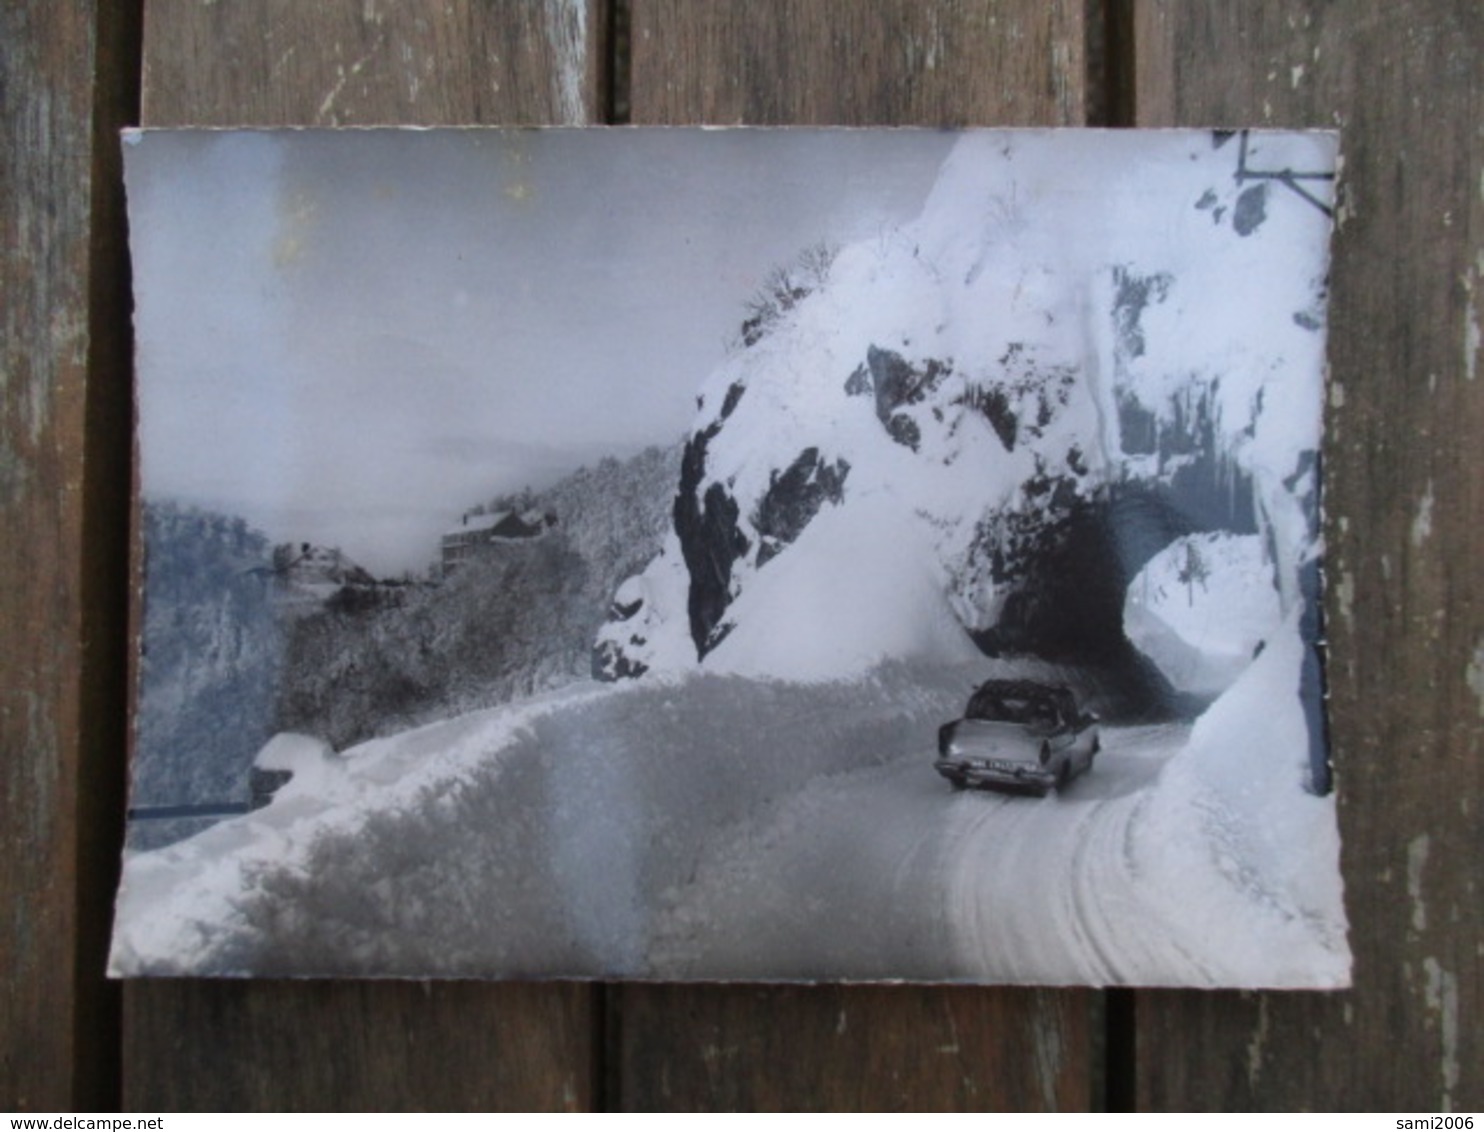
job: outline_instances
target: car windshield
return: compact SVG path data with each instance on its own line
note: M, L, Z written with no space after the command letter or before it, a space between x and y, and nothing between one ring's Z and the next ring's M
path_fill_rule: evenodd
M991 688L982 689L971 699L967 712L968 717L989 721L1014 723L1040 730L1055 729L1061 720L1054 703L1049 697L1019 692L1009 692Z

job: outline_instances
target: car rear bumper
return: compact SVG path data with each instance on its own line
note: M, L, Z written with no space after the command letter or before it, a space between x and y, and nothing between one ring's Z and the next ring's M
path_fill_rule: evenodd
M947 779L967 786L1030 792L1044 794L1056 784L1055 774L1038 765L1016 764L998 760L994 761L967 759L938 759L934 764L937 771Z

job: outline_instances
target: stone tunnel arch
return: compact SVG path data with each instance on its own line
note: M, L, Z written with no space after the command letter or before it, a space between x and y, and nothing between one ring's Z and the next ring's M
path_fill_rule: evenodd
M1107 674L1107 693L1120 712L1140 716L1188 712L1192 707L1127 639L1122 626L1127 588L1148 561L1178 538L1203 532L1257 533L1258 527L1250 478L1230 468L1217 475L1194 464L1188 472L1165 481L1129 480L1108 486L1073 508L1068 516L1049 531L1005 600L997 624L973 635L977 646L988 655L1032 654L1053 661L1094 668Z

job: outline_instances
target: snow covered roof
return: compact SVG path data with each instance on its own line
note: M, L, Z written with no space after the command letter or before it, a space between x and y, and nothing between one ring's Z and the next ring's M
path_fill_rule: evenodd
M489 530L503 522L513 513L509 511L501 511L475 516L466 516L461 524L447 531L445 535L457 535Z
M292 732L280 732L272 737L260 750L254 759L253 766L258 769L299 771L334 756L333 750L328 743L318 737Z

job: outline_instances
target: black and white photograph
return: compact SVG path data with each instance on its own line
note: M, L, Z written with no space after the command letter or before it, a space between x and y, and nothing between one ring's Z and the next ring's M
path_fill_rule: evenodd
M141 573L128 825L109 964L113 977L156 976L819 981L1271 988L1347 987L1351 970L1325 718L1321 448L1336 135L1319 130L517 129L127 130L123 140L135 301Z

